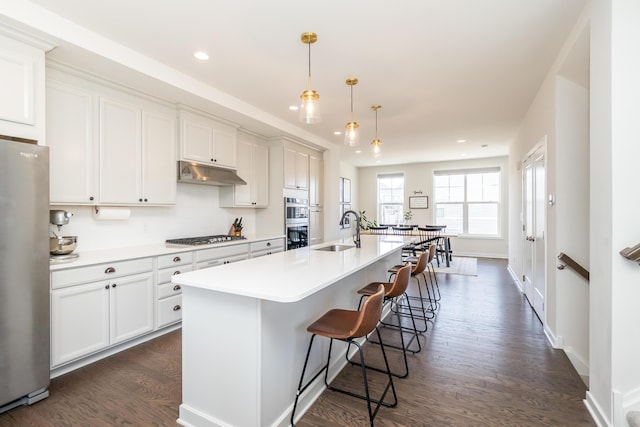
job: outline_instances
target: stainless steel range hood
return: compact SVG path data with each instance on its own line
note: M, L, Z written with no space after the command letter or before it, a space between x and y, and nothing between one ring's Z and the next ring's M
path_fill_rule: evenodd
M197 184L221 186L232 185L246 185L247 183L237 175L235 170L228 169L207 165L183 161L178 161L178 182Z

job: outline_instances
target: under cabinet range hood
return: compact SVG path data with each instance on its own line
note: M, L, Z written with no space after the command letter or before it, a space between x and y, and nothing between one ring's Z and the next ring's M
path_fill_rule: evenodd
M235 170L222 168L208 165L184 161L178 161L178 182L197 184L221 186L232 185L246 185L247 183L237 175Z

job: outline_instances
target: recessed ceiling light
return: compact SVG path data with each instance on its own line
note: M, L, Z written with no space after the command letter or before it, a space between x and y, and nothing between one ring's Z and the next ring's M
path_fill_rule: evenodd
M195 58L200 60L205 61L209 59L209 55L205 52L203 51L198 51L193 54Z
M361 150L356 150L355 153L357 154L359 154L363 151Z
M288 107L290 109L288 110L294 111L298 111L299 107L296 105L292 105Z
M455 142L460 143L465 143L466 141L466 139L459 139Z
M489 146L487 144L483 144L482 143L481 148L486 148Z
M334 131L334 133L333 131L334 135L342 135L342 132L340 131Z

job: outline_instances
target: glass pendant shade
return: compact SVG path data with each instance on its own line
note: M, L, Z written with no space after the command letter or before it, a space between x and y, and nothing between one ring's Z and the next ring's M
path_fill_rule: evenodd
M302 101L299 111L299 119L301 123L310 124L319 123L321 119L319 101L320 96L316 91L311 89L311 45L317 41L317 35L312 32L306 32L301 35L301 41L309 46L308 55L308 88L302 93L300 97Z
M379 139L375 139L371 142L370 151L372 157L377 158L381 156L381 147L382 143Z
M359 125L354 121L350 121L345 127L346 129L345 134L345 138L344 142L346 146L350 147L354 147L359 145L359 129L358 131Z
M299 118L300 122L308 124L320 123L321 119L319 100L319 94L314 90L305 90L300 97L302 101L299 111Z

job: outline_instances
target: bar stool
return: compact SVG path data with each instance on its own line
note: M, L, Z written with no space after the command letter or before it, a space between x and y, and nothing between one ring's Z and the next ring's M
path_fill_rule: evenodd
M406 290L410 279L411 267L407 265L398 270L393 282L373 282L358 291L361 296L360 303L365 302L375 293L380 285L384 286L384 298L385 302L390 302L392 313L395 313L398 321L398 325L382 322L381 325L399 329L401 341L401 346L389 344L385 344L385 346L401 350L403 351L404 369L404 374L391 373L398 378L404 378L408 376L409 372L408 367L407 352L414 353L418 353L422 349L414 319L411 317L413 328L402 327L400 315L397 307L399 298L404 297L409 307L409 312L413 312L409 300L406 294ZM413 336L409 342L405 345L404 334L404 330L408 330L413 332ZM417 342L417 350L408 349L415 339ZM373 367L367 366L369 369L380 371L379 369ZM352 365L358 363L349 361Z
M424 329L420 329L419 332L426 332L428 325L428 320L435 318L434 299L431 294L425 273L428 265L429 251L420 254L415 261L415 264L411 263L395 265L387 270L390 273L389 280L402 268L409 266L411 267L410 276L416 280L418 292L419 296L407 296L409 300L419 301L420 307L415 310L421 310L421 314L418 316L413 313L411 307L409 307L409 313L400 310L406 307L400 303L397 306L401 315L408 316L417 317L424 322ZM423 278L427 297L423 296L421 285L419 278L420 274ZM424 303L428 302L428 308Z
M427 247L426 252L428 255L426 267L426 271L430 280L426 280L427 276L423 274L425 281L425 287L427 290L430 306L436 310L439 308L441 297L437 277L433 263L436 257L436 252L437 248L435 244L432 244ZM414 256L404 257L403 261L409 263L416 264L419 258ZM431 292L429 292L429 284L431 284Z
M384 298L385 289L383 285L379 285L374 293L369 297L359 311L336 309L330 310L308 327L307 331L312 334L305 360L291 415L291 425L295 426L294 417L299 397L316 378L324 371L324 382L328 389L362 399L367 401L370 424L373 427L373 421L381 405L387 407L394 407L398 404L396 392L381 336L377 326L381 315ZM364 395L354 393L350 391L330 386L327 379L333 341L334 339L357 345L360 358L365 391ZM372 399L370 395L366 371L367 367L364 363L364 355L362 348L356 339L370 335L375 329L384 359L386 370L378 370L387 374L388 381L379 399ZM314 339L318 335L330 338L327 362L317 374L303 386L304 377ZM385 396L391 387L394 402L390 403L384 402ZM372 403L376 404L375 409L372 409Z

